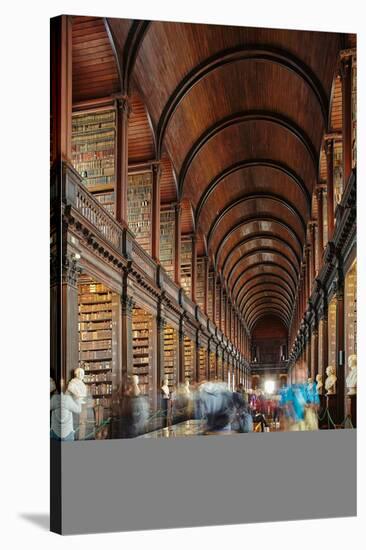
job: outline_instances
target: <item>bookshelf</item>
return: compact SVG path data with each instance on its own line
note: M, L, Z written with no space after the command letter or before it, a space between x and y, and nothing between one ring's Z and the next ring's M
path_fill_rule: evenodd
M334 192L334 210L341 201L343 192L343 152L342 141L334 141L333 166Z
M132 314L132 334L133 356L132 374L139 376L139 387L142 395L148 397L152 396L153 389L152 376L152 332L153 328L152 323L152 315L140 308L134 306Z
M103 405L104 409L109 409L112 389L114 366L117 361L117 334L116 305L118 301L118 297L102 284L92 282L85 278L85 282L81 281L78 287L78 320L79 342L79 366L82 366L85 372L85 377L84 381L88 388L90 394L95 400L95 405Z
M345 324L346 346L346 362L349 356L357 353L357 276L356 261L354 263L347 273L345 280Z
M174 279L174 256L175 236L174 232L175 224L175 214L174 209L163 209L162 207L160 215L160 262L172 280Z
M184 376L185 380L188 379L191 383L194 379L194 344L192 340L186 336L184 336Z
M197 261L197 270L196 293L196 301L197 303L200 307L203 312L204 310L204 282L205 266L204 262L205 262L204 258L198 256Z
M356 54L352 58L352 168L355 168L357 161L357 65Z
M212 318L213 312L213 302L212 298L213 294L213 288L214 276L213 272L209 272L208 279L208 297L207 301L208 305L207 314L210 319L213 320L213 316Z
M222 356L220 352L219 351L217 359L217 363L218 379L221 380L222 380L222 376L223 374L222 369L223 365Z
M183 238L181 244L181 285L185 292L189 298L191 295L192 268L192 238Z
M74 113L72 117L72 161L75 168L83 178L83 182L87 187L106 208L110 213L114 214L115 159L116 133L116 114L114 109L109 109L92 112Z
M210 380L215 380L216 376L216 357L214 352L210 352L209 357L209 366Z
M220 314L219 316L220 310L220 303L221 295L220 288L219 284L216 283L215 286L215 292L216 308L216 312L214 321L217 327L219 327L219 322Z
M328 307L328 343L329 347L328 352L328 364L331 365L336 366L336 315L337 301L335 296L331 301Z
M151 254L151 231L152 209L152 174L150 170L149 172L129 174L128 181L128 224L135 237L137 242L141 245L148 254Z
M206 358L207 356L207 351L205 348L201 347L199 350L199 380L201 381L206 380L207 376L207 368L206 370L207 362Z
M177 358L177 332L174 328L167 324L164 328L164 361L163 378L168 378L168 385L171 392L173 387L177 382L176 372Z

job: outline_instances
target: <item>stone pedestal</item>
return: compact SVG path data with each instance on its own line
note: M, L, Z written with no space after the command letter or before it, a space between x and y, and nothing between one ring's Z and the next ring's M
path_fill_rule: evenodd
M358 395L355 394L351 395L347 395L347 415L349 415L350 416L353 427L356 428L357 416L357 396Z
M337 395L335 394L333 395L326 395L326 406L328 409L331 418L335 425L340 424L340 422L337 416ZM328 419L329 420L329 426L330 430L335 428L328 418L324 420L328 423Z

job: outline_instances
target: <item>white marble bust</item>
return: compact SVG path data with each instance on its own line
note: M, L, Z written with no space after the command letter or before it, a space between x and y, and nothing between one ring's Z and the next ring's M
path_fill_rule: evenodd
M131 380L131 396L136 397L138 397L141 393L141 391L139 387L139 379L138 375L132 375Z
M348 375L346 379L346 384L348 392L348 395L356 395L357 391L357 355L353 354L349 356L348 361L348 365L349 371Z
M316 385L317 392L318 394L322 394L323 388L323 378L321 374L317 374L316 377L317 387Z
M161 388L162 394L163 399L169 399L170 397L170 391L168 383L169 382L167 378L166 377L163 381Z
M334 395L336 392L336 383L337 379L336 374L336 370L334 366L333 365L329 365L326 369L326 373L327 377L325 381L325 385L326 395Z
M81 399L85 398L87 395L87 387L83 380L85 376L84 368L79 367L74 370L74 378L68 383L67 391L71 394L76 398Z

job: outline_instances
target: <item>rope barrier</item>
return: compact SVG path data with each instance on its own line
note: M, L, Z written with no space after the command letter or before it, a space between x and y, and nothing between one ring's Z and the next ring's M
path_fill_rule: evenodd
M327 406L322 416L318 415L319 422L322 422L327 416L328 425L328 429L330 425L331 424L336 430L337 426L333 420L329 410ZM354 429L350 415L346 415L346 416L342 422L339 426L342 428L350 429Z

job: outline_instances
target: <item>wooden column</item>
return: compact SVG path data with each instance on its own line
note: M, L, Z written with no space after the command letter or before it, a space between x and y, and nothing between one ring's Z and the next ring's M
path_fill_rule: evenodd
M311 248L309 244L306 247L306 252L305 250L306 258L306 293L305 308L305 312L307 308L307 303L311 293L311 285L312 281L311 276L311 264L310 262Z
M160 262L160 178L161 170L159 165L155 164L152 167L153 180L152 183L152 247L151 247L153 259L158 263Z
M197 243L196 234L192 235L192 270L191 291L191 298L193 302L196 302L196 298L197 278Z
M127 292L127 288L125 287L121 296L121 356L122 388L124 392L127 388L128 376L132 373L133 359L132 332L133 301Z
M175 206L175 246L174 269L174 279L176 284L180 286L181 259L181 204L177 203Z
M327 168L327 210L328 232L328 241L332 240L334 228L334 195L333 172L333 166L334 146L333 139L326 140L324 145L325 149Z
M72 17L63 15L51 19L51 62L52 66L51 77L51 103L52 125L52 141L53 147L52 156L54 161L65 161L71 164L72 114Z
M127 226L128 220L127 206L128 200L128 122L130 111L129 99L125 96L117 99L117 123L116 146L117 150L116 161L116 217L119 222Z
M352 57L348 55L341 59L340 71L342 87L342 127L343 149L343 175L344 189L346 188L352 169L352 70Z
M317 192L317 215L318 237L318 243L317 241L318 248L317 259L318 257L317 268L318 273L321 269L322 263L322 259L324 247L323 224L323 189L320 187L318 187Z
M57 386L63 380L65 389L79 363L78 313L78 279L81 272L78 261L73 254L69 252L62 254L62 264L60 273L61 277L61 282L57 274L51 287L60 298L60 302L54 294L52 295L51 312L56 306L60 327L51 327L52 334L61 330L59 339L60 345L59 349L60 355L55 361L51 366L54 367ZM53 344L51 339L51 357L55 355L52 352Z

